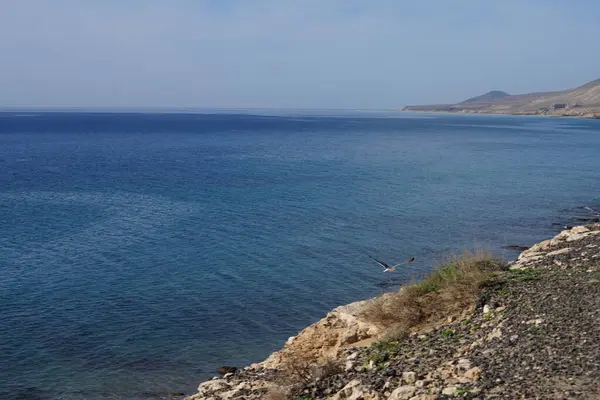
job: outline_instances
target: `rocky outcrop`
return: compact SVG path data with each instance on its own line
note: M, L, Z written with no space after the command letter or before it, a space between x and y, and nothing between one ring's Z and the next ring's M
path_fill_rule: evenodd
M516 262L511 265L511 269L522 269L536 267L550 268L566 266L568 260L568 265L589 263L600 265L600 250L597 243L600 238L600 224L593 224L591 225L574 227L568 230L564 230L553 238L536 244L521 253Z
M296 336L289 338L283 348L279 351L275 352L263 362L254 364L246 368L200 384L197 394L187 398L191 400L212 399L241 399L262 398L269 389L287 385L281 378L282 370L292 367L294 363L302 363L304 359L317 363L321 360L330 360L338 358L341 351L351 346L362 346L369 345L381 332L380 328L360 318L361 310L372 300L365 300L338 307L333 310L322 319L304 329ZM350 386L347 391L351 391Z
M457 317L450 317L429 330L416 331L401 339L380 341L370 346L365 346L385 333L360 319L358 315L368 302L360 302L338 308L288 341L284 348L265 361L201 384L197 394L188 399L260 399L273 400L296 399L374 400L495 399L549 398L600 399L600 301L600 223L566 230L549 240L537 244L522 253L506 272L495 278L481 294L477 307ZM292 383L281 379L283 370L297 354L329 360L339 366Z
M324 318L301 331L298 336L290 337L282 350L274 353L261 364L265 367L276 369L286 362L286 358L292 357L299 354L316 359L331 359L336 357L341 349L358 343L369 344L368 340L376 338L381 332L379 327L360 318L360 313L370 300L366 300L338 307L332 311Z

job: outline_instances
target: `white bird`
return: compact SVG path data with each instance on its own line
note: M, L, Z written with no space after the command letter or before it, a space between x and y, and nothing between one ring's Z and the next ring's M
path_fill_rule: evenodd
M369 258L370 258L380 265L384 268L383 272L394 272L399 266L407 264L413 262L417 258L413 257L411 258L393 266L390 266L384 262L378 260L371 256L367 254Z

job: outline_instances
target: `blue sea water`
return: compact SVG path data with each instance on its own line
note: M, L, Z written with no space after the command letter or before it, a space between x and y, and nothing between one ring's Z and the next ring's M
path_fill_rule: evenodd
M338 305L377 295L388 283L396 284L425 273L447 253L485 246L510 259L516 254L501 248L503 244L529 244L552 235L558 228L553 223L567 223L579 206L600 204L600 121L527 117L439 115L362 112L288 112L189 114L109 113L1 113L0 121L0 399L159 399L171 392L191 392L220 365L243 365L263 359L298 331ZM394 262L416 255L417 261L391 277L368 259L367 253Z

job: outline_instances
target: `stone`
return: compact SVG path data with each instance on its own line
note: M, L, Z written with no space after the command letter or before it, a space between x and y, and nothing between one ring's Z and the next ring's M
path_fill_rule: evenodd
M585 226L574 226L570 231L571 234L578 234L585 233L590 231L590 229Z
M564 248L547 253L548 256L557 256L555 255L565 254L571 251L571 248L570 248L566 247L568 248Z
M481 368L476 366L476 367L471 368L464 373L464 377L468 379L473 382L477 381L480 377L482 372Z
M451 396L457 393L458 389L456 386L450 386L443 389L442 392L443 395Z
M331 400L380 400L381 398L379 394L372 390L364 386L361 381L357 380L352 380L333 396L332 395Z
M351 360L347 360L345 364L345 371L347 371L347 372L352 370L354 366L354 362Z
M223 375L230 373L233 373L238 370L237 369L236 367L228 366L222 366L218 368L217 367L217 372L218 372Z
M285 344L287 345L291 345L296 338L296 336L292 336L288 338Z
M406 386L401 386L395 389L391 394L388 399L389 400L408 400L414 396L417 390L418 389L414 386L410 385L404 385Z
M422 388L426 386L426 381L424 380L418 380L414 382L414 386L416 386L418 388Z
M457 363L457 366L459 370L465 370L465 371L471 368L471 361L463 358L464 359L459 359Z
M509 341L512 343L516 342L518 338L518 336L516 333L515 335L511 335L509 338Z
M498 338L498 339L502 337L502 333L500 328L494 328L491 333L487 336L487 340L490 341L494 339Z
M402 377L403 381L408 384L414 384L416 380L416 373L411 371L405 371L407 372L403 372Z
M349 360L353 360L357 358L359 354L358 352L355 352L351 354L345 359Z
M494 310L497 312L501 312L503 311L508 307L504 306L499 306L501 307L498 307Z
M252 389L252 385L248 382L241 382L234 388L238 391L245 390L250 390Z
M532 319L527 321L526 324L531 325L531 324L535 324L535 326L537 326L543 323L543 319L539 318L535 319Z
M484 305L483 309L483 313L486 314L490 313L491 311L491 307L487 304L485 305Z
M214 379L209 381L201 383L198 388L199 394L209 394L227 389L231 386L223 379Z

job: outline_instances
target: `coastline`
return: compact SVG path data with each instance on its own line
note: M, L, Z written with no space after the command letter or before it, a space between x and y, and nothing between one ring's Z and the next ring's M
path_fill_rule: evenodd
M455 111L433 110L411 109L395 110L395 112L421 113L436 114L460 114L464 115L468 114L491 115L523 116L553 117L554 118L572 118L592 120L600 120L600 111L582 114L584 115L563 113L551 113L527 112L509 113L503 112L481 111L473 111L465 110Z
M514 371L521 371L521 365L515 365L508 354L517 347L520 353L511 355L521 360L528 357L541 362L550 356L550 363L563 362L579 374L577 383L570 382L570 373L548 371L535 363L526 369L535 383L527 393L535 397L548 395L557 385L550 385L549 377L560 381L560 390L572 393L574 398L596 398L592 386L600 376L600 368L593 369L600 357L599 337L600 315L593 309L600 306L600 281L600 223L572 227L522 252L513 263L483 291L475 306L465 308L460 314L446 316L436 324L412 332L406 337L393 342L385 341L390 332L364 317L363 311L376 301L392 294L388 293L378 297L337 307L320 320L289 338L283 348L273 353L265 360L201 383L196 394L189 396L186 400L255 399L284 399L303 394L306 399L332 398L337 400L353 398L430 400L464 394L463 398L497 398L499 393L512 393L515 398L523 379L507 377ZM306 359L327 361L342 367L316 377L311 375L292 386L280 379L283 370L290 367L303 368ZM579 344L582 357L567 362L559 356L541 354L550 346L540 332L559 345L573 341ZM381 343L393 344L382 358ZM408 354L422 354L416 363ZM582 331L573 330L582 323ZM439 358L443 352L443 363Z

